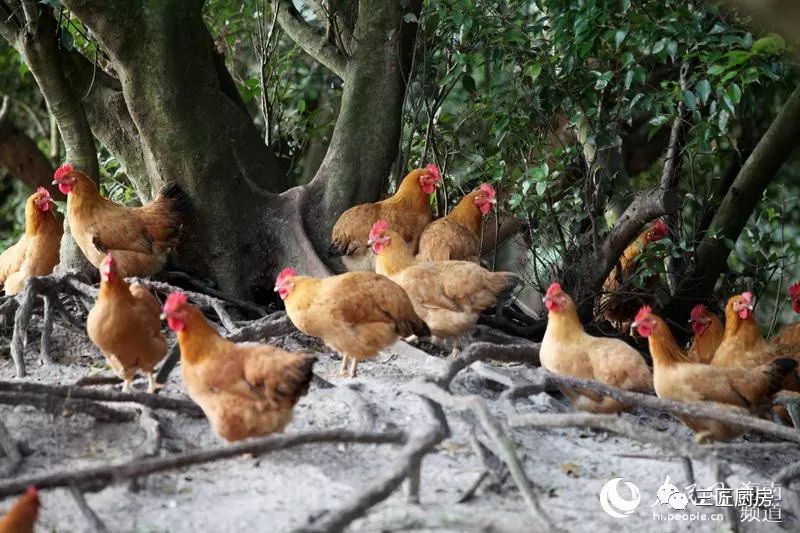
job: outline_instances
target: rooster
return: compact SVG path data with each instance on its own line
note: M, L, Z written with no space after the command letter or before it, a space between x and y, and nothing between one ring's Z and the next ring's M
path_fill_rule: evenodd
M189 395L203 410L214 432L224 440L231 442L282 431L291 420L295 404L307 393L313 374L313 365L316 359L305 354L288 352L276 347L255 343L234 343L220 336L196 307L188 303L186 295L180 292L174 292L168 296L162 310L170 329L176 332L180 348L182 377Z
M549 287L543 300L549 312L547 327L540 348L540 359L542 367L554 373L583 379L592 379L616 387L632 391L649 392L653 387L653 379L647 364L639 352L621 340L591 336L584 331L572 298L562 290L559 283L553 283ZM585 391L574 391L570 389L561 389L578 409L599 413L612 413L622 411L627 407L613 399Z
M34 526L39 514L40 502L37 489L30 486L27 490L7 512L0 521L0 533L34 533Z
M288 316L294 325L306 334L321 338L327 345L342 354L342 366L339 374L355 377L359 361L373 357L382 349L403 338L415 335L421 337L430 336L430 330L423 320L415 313L413 305L405 291L398 285L382 275L366 272L353 272L321 279L299 276L293 268L285 268L276 279L275 290L284 302Z
M693 361L708 364L722 341L724 331L723 326L717 315L711 312L703 304L699 304L691 310L690 320L694 336L688 351L689 358Z
M798 362L787 358L780 358L752 368L718 368L690 361L689 357L682 351L670 330L661 318L654 314L649 306L644 306L637 315L632 325L642 337L647 337L654 367L654 387L659 397L688 402L712 401L718 402L735 411L762 414L769 405L770 398L781 389L785 378L794 372ZM741 430L717 421L711 421L682 416L681 420L696 433L696 440L700 443L710 440L729 440L741 434Z
M437 165L429 164L424 168L411 171L402 181L396 193L391 197L380 202L357 205L345 211L339 218L333 228L329 253L333 256L342 256L342 260L348 271L374 271L374 257L370 252L367 244L369 228L379 219L388 220L416 252L420 235L424 228L433 220L428 199L442 177Z
M18 242L0 254L0 285L2 285L6 295L16 294L22 290L29 277L49 275L59 261L59 250L62 228L54 213L54 203L48 191L41 187L27 199L25 211L25 233Z
M116 204L101 196L94 182L84 173L73 168L72 164L64 164L56 170L53 183L58 185L60 191L68 196L67 214L70 230L78 245L90 263L99 269L106 254L112 251L118 264L118 271L122 277L145 277L157 273L164 267L168 255L177 244L182 226L182 220L189 210L188 196L175 183L165 186L153 201L143 207L127 207Z
M123 381L123 391L129 391L137 370L141 370L148 378L148 391L152 393L158 388L153 375L154 366L165 357L167 349L167 343L161 331L160 305L153 295L141 284L128 285L119 274L115 258L111 253L104 258L100 268L101 282L98 298L87 318L87 332L89 337L100 349L113 369Z
M495 190L490 183L484 183L477 189L464 197L448 215L429 224L422 233L419 240L419 252L416 259L427 262L434 261L461 260L479 263L480 251L480 236L482 217L491 212L492 206L497 203Z
M508 296L522 281L516 274L508 272L491 272L474 263L465 261L444 261L418 264L401 235L389 229L387 221L382 220L375 223L370 233L370 242L373 252L377 255L376 272L388 277L405 290L411 300L415 311L429 327L432 335L439 339L455 339L451 358L458 354L458 338L476 323L481 312L496 305L498 301Z
M633 319L640 306L650 298L648 292L652 292L658 282L658 276L652 276L645 280L645 290L634 288L631 282L640 267L641 254L650 244L666 237L668 233L668 228L664 222L658 219L635 239L624 251L617 264L609 274L603 285L598 307L604 318L616 326L618 330L627 333L630 329L628 325Z

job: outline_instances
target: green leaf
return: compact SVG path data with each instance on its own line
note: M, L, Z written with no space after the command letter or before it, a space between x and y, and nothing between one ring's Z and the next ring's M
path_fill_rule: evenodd
M668 122L669 118L668 116L664 115L659 115L650 119L649 124L650 124L654 126L659 127Z
M626 73L625 77L624 84L626 90L630 89L631 86L634 78L634 71L629 69Z
M726 94L734 104L739 104L742 96L742 92L738 85L734 83L730 85L730 86L726 92Z
M407 23L414 23L418 22L418 19L416 14L412 12L406 12L403 17L403 21Z
M678 45L676 41L672 40L667 43L666 49L670 57L674 60L677 54L677 49Z
M464 90L471 94L476 91L476 83L473 77L469 75L464 75L462 78L462 86Z
M786 44L784 39L781 36L771 33L766 36L759 39L753 43L752 50L753 54L768 55L774 55L782 53L786 50Z
M655 44L652 49L651 54L656 55L662 51L664 50L666 43L667 39L662 39L655 43Z
M697 83L696 90L697 94L703 104L707 103L709 96L711 92L711 86L708 80L704 79Z
M536 81L542 71L542 67L541 63L533 63L527 68L526 75L530 77L532 81Z
M305 112L306 108L307 105L305 100L303 99L302 99L298 101L297 105L297 109L299 113L301 113Z
M718 75L725 71L726 69L727 68L721 65L712 65L708 70L707 72L711 75Z
M627 30L626 30L621 29L616 31L615 36L615 49L619 49L622 43L627 35Z
M695 96L693 92L686 90L683 93L683 100L687 107L691 110L695 110L697 106L697 101Z

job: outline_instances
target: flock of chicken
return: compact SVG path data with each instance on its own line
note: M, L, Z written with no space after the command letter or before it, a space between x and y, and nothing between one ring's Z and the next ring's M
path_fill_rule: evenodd
M129 390L137 371L148 376L150 393L159 387L152 370L166 355L168 345L161 328L162 317L176 334L180 349L182 378L189 396L202 408L214 432L228 442L282 430L290 422L294 405L308 389L315 357L263 344L232 342L222 337L181 291L170 294L162 307L144 285L127 283L124 277L147 277L160 271L178 242L183 221L191 206L184 192L175 185L166 186L152 202L140 208L123 207L102 197L93 181L67 163L55 171L54 182L67 197L67 217L72 235L89 262L99 269L101 280L98 298L87 319L87 333ZM278 274L274 288L284 303L289 318L299 330L322 340L342 356L341 375L355 376L358 363L402 338L425 337L453 346L453 355L457 354L459 338L476 322L480 313L503 302L521 281L515 273L489 271L479 265L481 220L497 202L494 188L486 183L464 197L447 216L433 221L429 200L442 176L435 164L409 172L393 196L380 202L359 205L345 211L334 226L329 253L340 257L350 272L321 279L302 276L289 267ZM637 313L632 326L649 341L653 362L653 373L639 352L621 340L589 336L584 331L571 298L554 282L543 299L550 315L540 354L542 366L558 374L592 379L624 389L647 392L654 389L659 396L690 402L706 400L719 402L733 409L762 413L772 395L783 389L800 391L796 373L800 327L797 323L768 342L762 338L752 314L752 295L746 292L729 300L724 331L719 319L700 305L691 313L695 338L688 352L679 347L666 324L646 306ZM29 277L50 274L57 263L61 232L48 191L40 188L27 200L25 235L0 256L0 281L7 295L20 291ZM627 407L620 402L585 391L563 390L577 408L598 412L617 412ZM738 431L716 422L682 418L701 440L733 438ZM624 268L644 246L663 237L666 229L659 220L641 235L620 260ZM795 311L800 312L800 283L789 289ZM15 530L11 512L0 524L0 533ZM612 272L605 286L614 288L623 272ZM24 496L20 503L38 501L35 490Z

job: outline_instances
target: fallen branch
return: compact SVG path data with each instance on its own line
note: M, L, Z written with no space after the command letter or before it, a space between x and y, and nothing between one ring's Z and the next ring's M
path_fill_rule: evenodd
M43 322L40 343L40 359L43 365L52 365L54 362L50 354L50 342L52 333L54 318L54 309L53 300L54 296L46 293L44 296Z
M253 439L240 443L188 452L167 457L134 461L120 464L61 471L47 474L31 476L0 482L0 498L19 494L27 487L32 485L41 490L63 487L74 486L83 491L98 491L109 485L142 476L235 457L246 454L258 455L308 444L330 443L393 444L404 444L409 440L404 432L394 431L379 433L365 433L342 430L328 430L326 431L297 433L286 435L272 435Z
M0 394L12 397L17 394L24 394L35 395L41 398L64 398L70 401L81 400L89 400L99 402L128 402L137 403L155 409L160 409L176 411L199 419L204 416L201 409L191 401L140 392L121 392L81 387L58 385L52 385L24 382L10 382L0 381Z
M107 533L108 530L103 522L89 506L82 491L74 486L70 486L69 489L81 512L88 522L91 530L94 533Z
M539 344L531 342L522 342L518 344L501 345L485 342L478 342L470 345L459 354L458 358L450 363L443 373L433 379L434 383L444 389L448 389L451 382L456 375L475 362L490 359L505 361L510 361L538 363L538 356Z
M418 381L409 385L408 390L446 407L459 410L468 410L474 413L480 424L497 449L495 453L504 461L526 503L533 518L537 524L545 524L552 530L553 525L534 493L530 483L519 460L516 455L513 444L507 439L500 426L489 412L483 399L476 395L466 396L454 396L433 383Z

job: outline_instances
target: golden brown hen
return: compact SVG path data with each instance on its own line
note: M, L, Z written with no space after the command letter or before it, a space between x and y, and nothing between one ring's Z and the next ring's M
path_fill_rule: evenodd
M55 172L54 182L67 197L67 215L70 229L78 245L90 263L99 269L103 259L107 253L113 252L121 277L145 277L159 272L164 266L167 256L178 243L183 217L189 212L189 201L184 192L174 183L165 186L153 201L141 207L127 207L116 204L101 196L94 182L84 173L75 169L69 164L64 164Z
M292 353L276 347L255 343L234 343L220 336L196 307L188 303L186 294L175 292L168 296L163 309L168 325L177 335L180 347L182 377L189 395L202 409L216 434L228 442L282 431L291 420L295 404L307 393L313 374L314 357L301 353Z
M47 190L41 187L27 199L25 214L25 233L18 242L0 254L0 285L2 285L6 295L16 294L22 290L28 278L35 276L43 276L51 273L59 260L59 251L62 227L55 216L52 198Z

